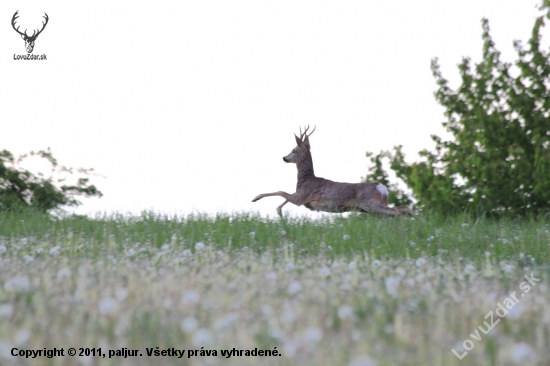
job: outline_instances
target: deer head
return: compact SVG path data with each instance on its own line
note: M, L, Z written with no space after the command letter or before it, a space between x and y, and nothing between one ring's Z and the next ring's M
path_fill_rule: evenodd
M302 161L310 152L311 147L309 141L309 136L311 136L315 130L316 126L311 133L307 134L309 126L307 126L302 134L301 127L300 130L300 137L295 135L297 146L293 149L289 155L283 157L283 160L288 163L298 163Z
M16 32L20 34L22 38L25 42L25 46L27 53L32 53L34 46L36 40L38 36L44 29L48 22L49 18L45 12L45 22L42 22L43 26L41 30L33 30L33 34L31 36L27 35L27 29L23 33L19 31L19 26L16 27L15 23L17 18L19 17L17 10L12 18L12 26Z

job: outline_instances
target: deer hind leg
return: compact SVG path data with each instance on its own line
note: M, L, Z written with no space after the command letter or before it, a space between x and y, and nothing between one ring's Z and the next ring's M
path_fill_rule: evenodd
M396 208L392 208L385 205L379 202L373 201L375 202L370 202L360 207L363 211L370 213L376 213L393 216L398 216L400 215L400 211Z

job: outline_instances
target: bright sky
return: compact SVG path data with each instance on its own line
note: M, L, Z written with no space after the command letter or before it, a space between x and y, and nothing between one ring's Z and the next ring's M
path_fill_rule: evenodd
M293 194L296 182L296 167L281 160L296 145L293 136L301 125L317 125L317 129L310 139L316 175L336 181L359 182L369 166L365 151L377 152L401 143L410 160L416 160L418 150L434 147L429 134L442 134L443 110L432 97L436 87L430 68L430 59L438 56L444 75L457 87L459 80L456 66L463 56L481 57L481 17L489 17L493 37L504 60L513 61L516 55L512 45L514 39L528 40L537 13L537 1L526 0L262 1L25 1L3 0L0 4L0 147L18 154L50 147L61 165L91 167L106 177L92 179L104 194L102 199L86 199L76 213L135 212L146 209L170 213L256 211L272 217L283 198L273 196L251 204L257 194L283 190ZM43 11L49 15L49 23L36 42L34 54L47 54L47 61L15 61L13 54L25 54L24 42L9 24L15 11L19 9L21 29L41 27ZM310 211L287 204L283 211L301 215Z

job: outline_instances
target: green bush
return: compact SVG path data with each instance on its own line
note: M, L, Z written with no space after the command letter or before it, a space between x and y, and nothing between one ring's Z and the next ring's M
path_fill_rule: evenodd
M436 101L444 107L446 120L443 125L455 138L451 141L446 141L435 135L431 135L435 145L435 152L424 150L419 153L424 161L408 164L400 146L395 146L392 152L382 151L377 155L366 153L374 165L370 168L366 180L384 179L394 190L395 203L400 204L409 199L396 185L387 182L387 175L382 168L382 159L389 159L390 167L412 192L420 209L446 214L461 212L494 215L534 215L550 212L550 70L549 53L540 49L541 30L544 26L544 17L538 17L535 22L530 39L525 49L519 40L514 45L519 57L514 65L501 61L500 55L490 35L488 19L482 19L483 60L473 68L469 57L464 57L458 68L462 79L462 85L456 90L451 89L441 73L437 59L433 59L431 66L438 88L435 94ZM546 0L541 9L550 9Z
M89 185L89 178L79 177L75 185L60 184L66 179L62 178L53 179L55 174L72 174L76 172L87 176L92 173L93 169L80 169L68 168L59 165L49 149L22 155L16 160L12 153L6 150L0 151L0 211L30 209L45 212L65 206L77 206L81 203L75 199L75 196L84 196L89 197L94 196L101 197L102 193L93 185ZM47 160L52 165L52 176L46 178L41 174L35 175L19 166L21 161L30 156L37 156Z

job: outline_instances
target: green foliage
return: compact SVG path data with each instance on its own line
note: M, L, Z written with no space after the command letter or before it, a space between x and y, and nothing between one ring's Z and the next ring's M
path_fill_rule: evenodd
M76 169L60 166L49 149L46 151L42 150L23 155L15 159L12 153L6 150L0 151L0 211L30 209L45 212L64 206L77 206L81 203L74 198L79 195L89 197L96 196L101 198L102 194L94 185L89 184L89 178L78 178L76 184L72 185L60 184L66 179L62 178L53 179L55 174L72 174L76 171L81 174L88 175L92 173L93 169ZM40 172L37 176L20 167L20 163L30 156L37 156L47 160L52 166L52 175L46 179Z
M391 170L411 189L421 208L439 213L450 214L461 212L495 215L507 214L524 215L547 213L550 209L550 67L548 52L540 50L541 30L544 26L544 17L538 17L535 22L530 39L526 48L517 40L514 45L519 57L513 69L511 64L501 61L500 55L490 35L488 20L482 19L483 60L473 68L469 57L464 57L458 68L462 79L462 85L456 90L451 89L441 72L437 59L432 60L431 68L438 87L434 97L445 109L446 120L442 125L454 136L454 141L446 141L433 134L432 139L436 143L435 152L424 150L419 153L425 161L407 164L401 146L395 146L393 152L380 152L377 156L368 155L375 164L367 178L387 177L381 168L381 159L389 158ZM546 1L540 8L549 9L550 2Z

